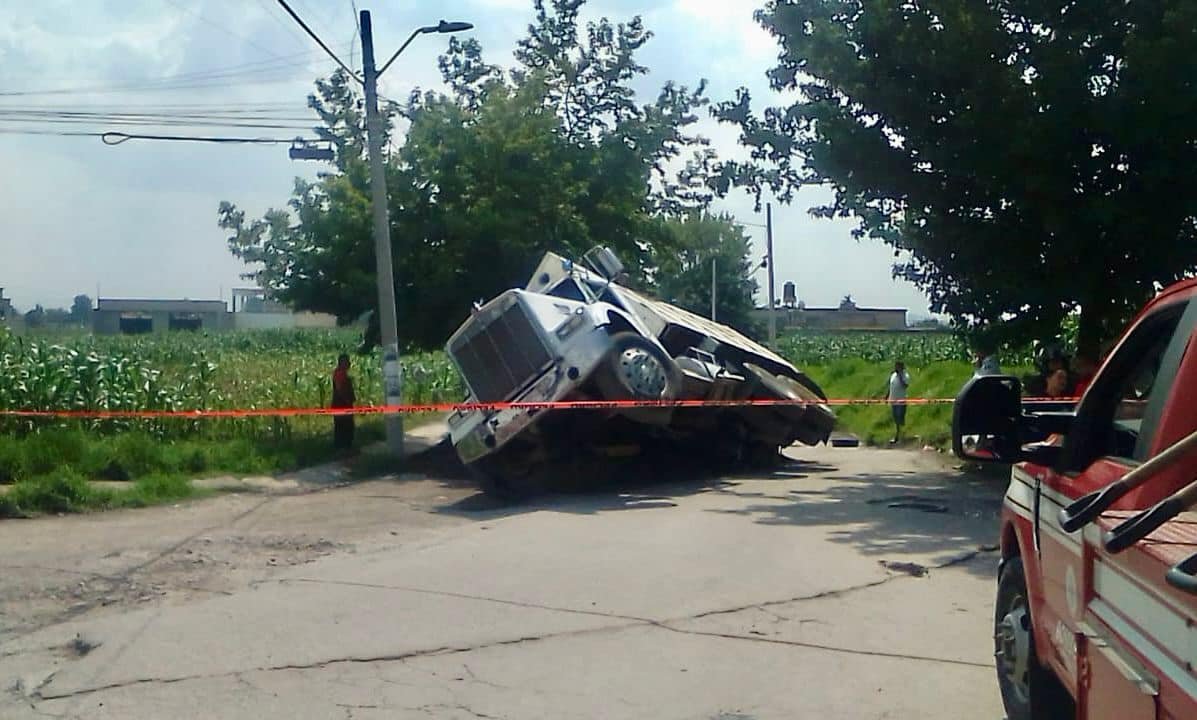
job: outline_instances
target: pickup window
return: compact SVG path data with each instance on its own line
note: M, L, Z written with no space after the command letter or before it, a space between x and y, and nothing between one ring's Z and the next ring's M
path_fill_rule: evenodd
M1078 472L1100 457L1116 457L1132 462L1145 461L1151 446L1156 423L1179 364L1179 355L1187 341L1187 332L1178 334L1177 329L1189 304L1182 302L1165 308L1142 321L1123 342L1095 382L1101 389L1086 395L1086 401L1078 411L1078 418L1069 437L1068 469Z
M1114 412L1108 437L1114 445L1104 454L1143 461L1146 447L1150 445L1151 438L1144 432L1143 422L1149 403L1158 386L1159 373L1164 353L1167 348L1176 324L1174 319L1170 327L1162 328L1160 334L1143 354L1139 362L1123 378L1116 396L1119 400ZM1162 392L1168 391L1165 387L1158 389ZM1162 382L1170 383L1170 377Z

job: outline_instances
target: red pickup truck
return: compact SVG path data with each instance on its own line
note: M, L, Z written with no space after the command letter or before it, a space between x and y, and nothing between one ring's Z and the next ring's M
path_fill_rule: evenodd
M1197 352L1189 352L1197 332L1197 280L1187 280L1165 289L1140 312L1108 356L1078 404L1063 409L1022 401L1018 379L1003 376L974 378L961 392L954 408L953 435L956 455L978 461L1014 464L1003 508L1000 537L1001 559L995 609L995 661L1001 693L1010 720L1073 718L1085 720L1183 720L1197 718L1197 513L1190 512L1197 500Z

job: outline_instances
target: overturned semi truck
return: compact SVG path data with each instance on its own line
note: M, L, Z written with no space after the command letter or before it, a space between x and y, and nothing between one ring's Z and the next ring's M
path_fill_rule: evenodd
M450 436L460 458L489 492L517 496L554 488L557 482L577 478L569 469L585 467L616 448L622 453L660 443L732 462L767 462L779 456L779 448L800 442L811 445L827 441L836 421L819 386L781 357L730 328L619 285L624 267L609 249L595 247L579 264L550 252L543 257L526 288L509 290L476 308L449 340L446 348L469 390L468 404L517 402L538 403L568 400L787 400L786 405L724 405L703 407L632 407L604 410L504 408L462 409L449 418Z

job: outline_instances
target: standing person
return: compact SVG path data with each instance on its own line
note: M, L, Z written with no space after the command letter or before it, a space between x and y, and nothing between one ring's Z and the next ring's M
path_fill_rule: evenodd
M331 408L352 408L355 404L355 395L352 379L349 374L350 360L348 354L341 354L338 358L338 363L332 375L332 393ZM339 450L347 451L352 448L355 428L354 415L336 415L334 419L334 447Z
M903 428L905 423L907 390L910 382L910 378L902 361L895 361L894 369L889 379L887 399L890 403L892 415L895 425L895 434L890 444L895 444L900 441Z
M1044 379L1044 387L1046 396L1054 398L1068 397L1073 389L1073 380L1069 365L1069 359L1060 348L1054 348L1049 352Z
M1073 395L1078 398L1082 396L1094 377L1098 366L1096 357L1092 352L1086 351L1078 351L1074 359L1074 368L1076 375Z
M974 353L974 376L983 376L1000 375L1001 371L999 363L993 348L987 343L979 343L976 347Z

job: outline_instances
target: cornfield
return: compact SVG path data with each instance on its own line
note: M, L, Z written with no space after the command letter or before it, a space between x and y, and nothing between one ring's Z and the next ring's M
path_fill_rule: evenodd
M42 339L17 337L0 328L0 409L73 410L166 410L325 407L329 401L330 372L339 353L352 351L358 341L355 331L265 331L206 335L185 333L156 336L119 336ZM206 437L268 433L275 436L289 432L293 424L312 418L208 421L95 421L91 430L151 429L160 437L202 433ZM457 401L465 395L455 369L442 352L410 354L404 361L404 394L409 403ZM354 356L352 371L360 403L378 402L382 396L378 356ZM8 420L3 430L35 429L39 423Z
M778 349L781 354L799 367L819 366L843 359L861 359L869 362L888 363L901 359L909 365L919 366L946 360L963 360L968 358L967 349L961 341L951 334L927 332L895 333L891 332L805 331L779 338Z

